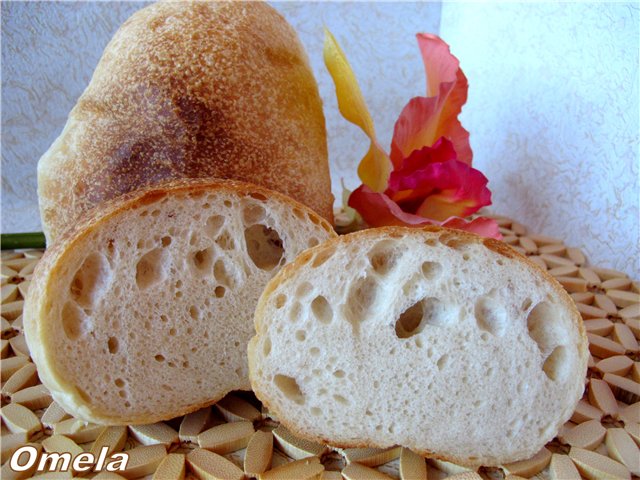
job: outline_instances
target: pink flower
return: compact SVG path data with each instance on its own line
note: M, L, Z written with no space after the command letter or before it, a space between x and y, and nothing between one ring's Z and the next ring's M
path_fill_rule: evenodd
M350 121L361 127L371 140L369 151L360 164L358 172L363 184L350 194L348 205L356 210L369 226L400 225L412 226L437 225L470 231L488 237L501 238L496 222L486 218L477 218L471 221L464 218L491 204L491 194L487 187L487 179L482 173L471 167L472 153L469 143L469 134L459 122L458 116L467 97L468 84L456 58L450 53L448 45L435 35L417 34L427 76L427 97L414 97L403 109L395 125L390 155L386 155L376 140L373 123L352 71L342 51L328 31L325 40L325 62L335 82L340 112Z

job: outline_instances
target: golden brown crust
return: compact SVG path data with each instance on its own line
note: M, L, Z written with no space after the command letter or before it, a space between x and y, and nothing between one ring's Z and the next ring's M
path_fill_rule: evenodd
M419 231L435 233L443 243L452 242L451 246L467 243L481 244L493 251L508 258L519 262L537 274L553 288L567 308L571 311L572 320L579 333L580 339L579 351L584 353L583 366L584 373L587 368L588 341L582 319L571 297L557 280L525 256L520 254L507 244L497 240L485 238L465 231L450 229L436 226L410 227L390 226L363 230L329 240L304 252L293 261L285 266L266 286L256 308L254 319L256 334L248 344L249 377L253 391L267 409L278 415L278 421L294 434L303 438L341 448L385 448L394 446L355 441L349 442L339 442L314 435L302 430L294 423L280 416L269 402L267 396L262 394L254 377L254 353L258 338L263 329L260 319L264 316L264 312L270 294L294 275L296 271L314 257L324 251L328 251L334 248L336 244L342 243L346 244L357 243L370 236L379 236L396 237ZM415 453L425 457L443 460L476 469L483 464L482 459L473 459L440 454L425 450L415 450ZM566 417L559 422L558 428L569 419L573 411L572 408Z
M47 318L49 285L60 270L65 268L64 258L68 255L100 226L116 215L160 200L167 195L209 193L213 191L225 191L241 196L253 196L259 198L274 198L298 210L326 231L336 235L331 225L309 208L280 193L255 185L239 181L212 179L183 179L163 183L132 192L111 200L85 213L76 226L66 231L54 245L47 249L36 267L25 303L24 316L25 336L33 359L37 366L40 379L47 387L61 406L73 409L74 416L90 422L118 425L150 423L167 418L148 415L115 418L96 412L56 368L51 351L41 327L42 322ZM196 404L187 406L175 411L173 416L183 415L215 403L230 392L225 392L218 397Z
M38 174L41 216L48 239L53 240L82 214L97 204L141 187L176 178L230 178L255 183L284 193L309 206L327 220L332 221L333 198L331 194L324 120L319 93L304 50L291 26L271 6L261 2L161 2L140 10L125 22L106 48L89 85L70 114L65 130L40 160Z

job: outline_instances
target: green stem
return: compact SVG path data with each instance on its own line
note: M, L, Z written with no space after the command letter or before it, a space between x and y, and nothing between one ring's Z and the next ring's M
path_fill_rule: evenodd
M22 233L0 234L0 247L2 250L15 249L38 248L45 248L45 235L41 232L31 232L27 233Z

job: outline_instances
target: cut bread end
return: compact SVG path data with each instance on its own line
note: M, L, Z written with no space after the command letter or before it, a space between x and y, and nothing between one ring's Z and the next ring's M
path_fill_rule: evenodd
M255 393L285 426L302 437L342 447L388 447L399 444L421 454L472 466L495 466L530 457L555 435L562 424L569 418L583 391L588 352L583 326L572 300L555 280L505 244L457 231L436 228L418 229L391 227L367 230L335 239L305 252L269 282L258 304L255 317L256 335L249 344L250 379Z
M335 235L330 225L308 208L283 195L239 181L178 181L130 194L94 211L93 217L58 241L44 256L35 273L26 303L24 319L26 337L40 376L57 402L68 412L87 421L112 424L150 423L194 411L219 399L232 390L249 388L245 346L253 333L252 318L257 300L269 278L301 251Z

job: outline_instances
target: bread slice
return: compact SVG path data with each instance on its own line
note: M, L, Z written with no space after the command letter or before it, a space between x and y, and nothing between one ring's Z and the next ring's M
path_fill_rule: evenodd
M285 426L302 437L342 447L387 447L399 444L417 452L471 466L494 466L530 457L555 436L560 426L570 417L583 391L588 353L584 328L572 300L555 280L505 244L463 232L436 228L415 229L391 227L367 230L331 240L303 253L269 282L258 303L255 317L256 335L249 343L250 378L255 393Z
M333 210L324 115L317 85L303 47L294 28L267 2L189 1L156 2L139 10L124 23L106 47L89 84L70 113L63 131L40 160L38 166L38 192L43 228L50 244L67 228L75 224L83 213L103 202L128 192L164 181L185 178L227 178L250 182L281 192L308 206L331 222Z
M66 235L45 253L34 274L24 311L25 336L42 381L65 410L87 421L112 424L148 423L175 417L214 403L231 390L249 389L246 344L253 334L253 314L257 300L268 280L285 264L303 250L335 235L330 225L311 210L285 196L254 185L228 181L183 181L127 195L95 211L93 218Z

